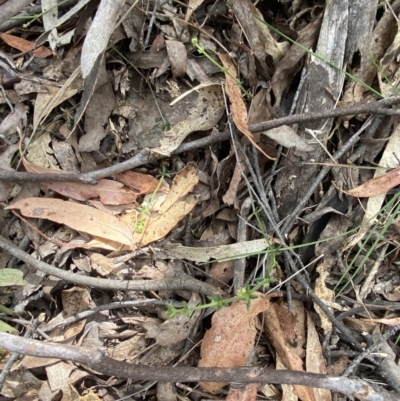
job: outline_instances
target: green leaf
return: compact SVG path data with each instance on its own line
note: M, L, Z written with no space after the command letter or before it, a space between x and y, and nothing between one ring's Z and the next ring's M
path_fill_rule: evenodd
M166 312L168 317L171 318L175 317L176 315L176 314L180 311L173 306L174 305L168 304L165 306L167 307L167 311Z
M0 332L7 332L13 334L18 334L18 330L15 329L15 328L0 320Z
M23 275L22 271L16 269L6 268L4 269L0 269L0 287L13 286L22 286L26 284L23 279Z
M10 309L0 304L0 312L6 314L10 316L13 316L14 314L14 312Z

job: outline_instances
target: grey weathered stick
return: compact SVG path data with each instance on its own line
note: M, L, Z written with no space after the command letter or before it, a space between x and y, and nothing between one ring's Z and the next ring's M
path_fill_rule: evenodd
M304 385L312 387L326 388L365 401L398 401L399 396L395 394L361 380L330 376L312 373L289 370L278 370L267 368L250 367L238 368L219 368L163 367L137 365L115 360L104 355L98 349L59 344L46 343L36 340L27 339L5 333L0 333L0 346L7 350L37 357L57 358L83 364L103 374L123 378L130 378L136 380L153 380L165 382L173 382L178 381L189 382L210 381L217 382L256 383L291 384Z

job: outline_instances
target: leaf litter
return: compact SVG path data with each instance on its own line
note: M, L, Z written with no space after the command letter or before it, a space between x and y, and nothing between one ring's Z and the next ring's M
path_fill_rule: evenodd
M0 3L0 247L0 367L0 394L8 399L119 399L127 396L167 400L221 397L253 401L262 395L285 399L329 401L344 394L348 398L392 400L400 391L398 368L399 290L398 122L396 106L373 108L374 100L398 96L399 66L398 57L399 37L395 15L400 13L400 2L333 2L325 0L272 2L190 0L181 2L119 1L26 2L20 1ZM292 121L293 116L344 108L361 103L371 105L370 113ZM101 362L92 365L95 350L121 364L111 375ZM279 369L279 378L270 383L245 367ZM241 368L231 382L221 379L224 368ZM53 358L44 345L56 343L63 357ZM146 381L136 380L136 369L147 369ZM340 388L327 384L333 377L342 375ZM12 337L19 336L22 349L11 349ZM152 379L159 366L166 384ZM325 374L322 387L309 373ZM244 287L233 293L232 284L245 281ZM219 368L212 377L197 373ZM22 11L25 19L8 19ZM265 295L275 286L280 295ZM15 357L11 350L23 355L9 366ZM180 377L174 367L186 369ZM124 368L133 372L127 381ZM365 392L354 390L360 382ZM243 377L252 374L253 384ZM290 378L300 372L298 382Z

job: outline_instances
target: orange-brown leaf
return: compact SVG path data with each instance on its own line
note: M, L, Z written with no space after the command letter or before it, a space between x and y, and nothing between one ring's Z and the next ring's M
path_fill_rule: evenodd
M231 104L230 109L232 116L233 121L239 130L248 138L250 142L268 158L273 159L264 152L256 143L253 135L248 128L248 115L246 106L242 98L241 90L238 85L234 78L238 79L237 78L236 70L230 58L225 54L221 53L217 53L222 62L224 67L228 68L229 73L230 74L226 73L226 92Z
M215 313L212 319L212 325L211 329L207 331L203 339L201 350L201 358L198 367L233 367L246 366L253 347L256 334L255 321L256 316L269 307L269 296L258 293L257 299L252 300L249 310L244 302L237 302ZM222 383L199 383L203 388L215 394L227 384Z
M135 202L137 197L137 193L128 188L124 187L123 184L115 181L104 179L99 179L96 185L92 185L78 182L44 182L43 184L49 188L65 196L76 200L83 201L93 198L99 197L101 201L104 205L121 205Z
M347 194L356 197L371 197L386 193L390 189L400 184L400 167L399 167L381 176L371 179L360 185L352 189L347 191L342 191Z
M118 181L131 188L136 191L136 195L149 194L154 192L158 185L159 181L151 175L140 173L132 171L126 171L116 175L113 177ZM160 189L165 190L165 186Z
M0 37L10 46L23 52L31 52L34 47L34 42L15 36L4 33L0 33ZM52 55L52 51L43 46L41 46L33 51L34 56L40 58L46 58Z

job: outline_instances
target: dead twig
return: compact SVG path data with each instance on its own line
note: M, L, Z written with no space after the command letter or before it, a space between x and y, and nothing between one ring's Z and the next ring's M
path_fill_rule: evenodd
M213 295L221 293L221 291L208 283L202 282L182 272L176 271L173 278L153 280L116 280L106 279L84 276L62 270L34 258L11 243L2 236L0 236L0 247L36 269L64 280L70 282L80 285L110 290L129 291L150 291L169 290L184 289L208 295Z

